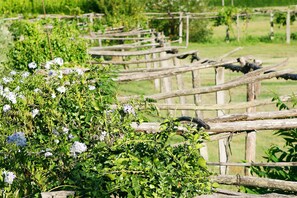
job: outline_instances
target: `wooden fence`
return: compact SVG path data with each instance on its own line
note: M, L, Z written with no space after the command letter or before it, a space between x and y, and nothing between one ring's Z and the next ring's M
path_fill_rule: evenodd
M272 164L255 162L256 131L286 129L297 128L297 110L278 111L277 108L269 112L256 112L256 107L275 103L270 98L258 100L258 97L260 93L261 81L275 77L287 79L296 80L297 78L292 69L281 69L287 64L288 60L283 61L278 64L270 66L262 67L249 58L243 57L236 59L228 58L229 55L234 53L241 48L236 49L214 60L200 59L197 50L185 51L180 52L180 47L172 46L162 34L158 34L152 30L139 30L141 29L125 33L98 34L87 38L95 40L99 38L107 40L119 40L119 44L104 46L101 42L98 47L90 47L89 52L93 57L100 58L100 61L92 61L92 64L111 64L118 67L122 65L124 69L120 69L119 75L115 80L119 83L125 83L141 81L150 81L154 82L154 89L150 91L144 86L147 91L143 98L154 99L158 108L162 111L167 111L173 116L187 115L196 116L203 118L204 111L213 111L218 113L211 117L205 117L204 121L209 125L210 129L204 129L209 133L211 141L219 141L220 158L219 162L208 162L208 166L220 166L220 171L221 177L227 173L227 166L242 166L246 167L255 166L296 166L296 163L276 163ZM246 163L229 163L226 149L228 143L227 138L231 136L240 134L246 134ZM226 91L240 86L246 86L246 101L226 103ZM157 133L160 127L160 123L145 123L139 124L133 123L132 125L136 131ZM214 73L215 85L202 86L203 77L200 72L209 69L213 69ZM244 74L226 82L225 75L226 70L241 72ZM215 103L211 104L204 104L202 96L211 93L215 94ZM127 102L132 99L141 98L138 94L118 97L120 101ZM226 110L233 110L236 109L242 113L226 115ZM280 101L290 101L290 96L280 96ZM203 152L207 153L205 147ZM224 183L222 178L220 182ZM204 155L207 160L206 153Z

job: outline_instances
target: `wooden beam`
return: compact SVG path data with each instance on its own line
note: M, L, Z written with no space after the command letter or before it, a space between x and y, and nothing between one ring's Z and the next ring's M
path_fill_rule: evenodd
M286 167L297 166L297 162L264 162L257 162L243 163L229 162L225 163L219 162L207 162L207 165L214 166L240 166L249 167L253 166L270 167Z
M207 123L210 127L210 129L204 131L215 133L237 132L244 132L252 130L269 130L290 129L297 128L297 118L294 118L290 119L269 119L265 120L247 121L228 122L216 123ZM132 123L131 126L137 131L142 132L155 133L159 131L160 127L160 123L150 122L146 123L142 123L139 125L136 123ZM179 129L182 130L184 129Z
M222 184L230 185L247 186L259 187L263 188L276 189L286 191L297 192L297 182L281 180L264 178L253 177L247 176L242 176L220 175L218 176L212 176L211 179L212 182L216 182Z
M130 64L134 64L149 63L158 62L173 59L171 58L176 58L180 56L190 55L197 52L197 50L192 50L194 51L189 51L187 52L163 56L165 57L156 58L141 60L123 61L102 61L100 62L94 61L90 63L94 64L111 64L115 65ZM146 70L147 72L151 70ZM174 68L176 68L175 66ZM141 72L143 72L142 70Z
M148 80L157 79L157 78L171 76L187 72L192 71L218 66L231 63L231 62L235 62L233 61L227 61L229 62L224 62L209 64L193 63L189 65L185 66L178 67L174 67L162 68L161 71L152 72L146 73L143 72L139 74L127 75L121 76L116 79L115 80L119 82L123 82L136 81ZM164 57L166 61L167 58Z
M189 95L200 94L212 93L217 91L226 90L243 85L249 83L266 79L268 79L288 73L289 73L293 70L284 70L276 72L273 72L261 75L256 75L259 70L256 70L234 80L228 82L221 85L219 85L204 87L192 89L179 90L166 93L155 94L151 95L144 96L145 98L149 98L157 100L176 97ZM131 99L135 99L141 97L139 96L130 96L126 97L120 97L119 100L124 101ZM250 74L255 74L254 76L248 75Z
M216 92L217 91L227 90L242 85L253 82L272 78L291 72L293 70L281 70L283 71L273 72L257 76L258 75L252 76L243 76L236 79L220 85L211 86L192 89L187 89L180 91L175 91L168 93L157 94L146 96L144 97L149 98L151 98L157 100L169 98L176 97L183 95L203 94Z
M124 51L126 52L118 51L95 51L89 50L88 53L92 55L111 56L137 56L149 54L155 53L159 53L168 51L176 49L178 49L178 47L165 47L161 48L155 48L147 50L135 51Z

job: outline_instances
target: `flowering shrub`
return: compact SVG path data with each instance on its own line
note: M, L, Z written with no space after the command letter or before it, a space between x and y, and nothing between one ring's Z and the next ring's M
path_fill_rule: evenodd
M170 120L163 124L159 134L149 134L137 132L131 126L132 122L142 123L156 109L146 101L133 101L122 104L116 100L117 90L113 79L113 72L109 66L93 66L88 69L74 68L75 64L79 62L83 64L86 57L85 42L77 48L71 44L71 31L52 29L51 36L52 53L47 46L45 36L38 30L39 25L27 23L24 27L17 26L13 34L16 39L15 47L9 53L9 68L0 74L0 187L2 191L2 197L39 197L41 192L56 190L74 190L78 196L83 197L150 197L189 197L210 192L212 185L207 177L211 174L206 168L205 160L200 156L199 150L202 141L205 137L205 133L190 127L182 134L186 143L174 146L169 143L170 138L175 135L178 123Z
M82 70L70 69L67 76L55 70L48 70L44 72L37 72L33 69L33 73L12 71L7 73L0 79L0 106L2 110L0 114L0 166L3 171L10 171L3 173L1 187L5 189L6 195L17 192L20 197L26 196L31 197L38 195L38 193L55 189L70 189L76 191L78 195L89 197L109 197L110 195L135 197L144 196L170 197L175 196L182 196L187 197L210 192L211 184L208 180L209 173L206 169L205 161L198 152L205 134L192 129L184 135L188 144L173 147L167 142L175 132L177 123L170 121L164 124L160 134L150 134L135 132L131 126L132 121L141 122L150 109L145 110L145 106L149 107L146 102L138 102L136 106L131 103L119 104L115 98L116 94L114 83L108 67L99 68L95 67L88 72L82 72ZM113 104L117 104L115 109Z
M15 40L14 46L9 50L8 57L9 65L11 69L25 70L38 68L41 69L41 63L46 63L45 68L54 63L49 61L56 57L62 57L53 60L55 64L62 65L61 59L62 61L82 64L86 62L87 58L87 46L85 41L78 36L80 34L75 25L69 24L65 22L49 21L50 24L53 24L53 29L48 30L43 26L46 21L35 22L17 21L12 23L9 28ZM29 68L27 63L31 63Z

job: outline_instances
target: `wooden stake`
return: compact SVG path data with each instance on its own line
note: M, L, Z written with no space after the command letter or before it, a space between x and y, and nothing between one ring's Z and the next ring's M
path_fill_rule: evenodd
M270 39L273 40L274 40L274 22L273 17L274 19L274 14L272 10L271 9L270 16Z
M189 41L189 21L190 17L189 19L190 16L187 12L186 19L186 29L187 27L186 36L186 49L188 47Z
M286 26L286 40L287 44L290 44L290 10L287 11Z
M164 77L163 79L162 77L162 81L161 92L164 93L171 92L172 90L172 88L171 77ZM161 63L161 67L164 68L168 67L169 65L168 66L168 61L162 61ZM172 98L169 98L165 99L165 101L167 104L173 104L173 102ZM164 57L166 56L166 52L161 52L160 55L160 57ZM173 114L173 111L169 111L170 114Z
M228 160L226 145L227 145L227 140L225 139L220 139L219 142L219 161L222 162L227 162ZM224 69L223 67L219 67L215 69L216 85L219 85L224 83ZM217 104L224 104L225 102L225 98L224 91L218 91L217 90L216 95ZM225 175L227 172L227 167L225 166L220 166L220 173L221 175ZM224 115L224 111L220 110L217 111L217 116L219 117Z
M247 162L251 162L255 161L256 155L256 132L254 131L252 132L248 132L246 138L246 149L245 158ZM248 102L256 100L259 93L259 82L255 82L247 85L247 100ZM247 113L251 113L256 112L256 107L250 107L247 109ZM249 175L249 168L245 168L245 175Z
M183 24L183 20L182 22L183 17L183 13L181 12L180 11L179 24L179 44L182 44L182 38Z

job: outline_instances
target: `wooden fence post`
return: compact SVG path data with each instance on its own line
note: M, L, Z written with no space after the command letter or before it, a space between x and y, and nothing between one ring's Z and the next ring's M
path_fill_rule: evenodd
M287 44L290 44L290 10L287 11L286 26L286 40Z
M227 162L228 160L226 145L227 145L227 140L225 139L220 139L219 142L219 161L222 162ZM223 84L224 82L224 68L222 67L217 67L215 71L216 79L216 85ZM216 94L216 100L217 104L224 104L225 102L225 96L224 91L217 91ZM220 166L220 173L221 175L225 175L227 172L227 167L225 166ZM221 116L225 114L224 113L222 110L218 110L217 112L217 116Z
M256 131L252 131L247 133L245 147L246 145L245 151L246 151L245 155L245 159L247 162L251 162L255 161L256 155ZM247 101L254 101L257 97L259 95L260 85L261 85L260 82L255 82L247 85ZM247 113L251 113L256 112L256 107L251 107L247 108ZM245 175L249 175L249 168L245 168Z
M161 91L162 93L171 92L172 90L172 82L171 77L164 77L163 79L162 77ZM162 68L164 68L169 67L168 62L168 60L163 60L165 61L161 61L161 63L160 63ZM173 100L172 98L169 98L165 99L166 104L173 104ZM166 52L161 52L160 54L160 58L165 57L166 57ZM171 110L168 112L171 114L173 114L173 111Z
M177 74L176 76L177 86L178 90L182 90L185 89L183 78L182 74ZM173 58L173 63L175 67L181 66L180 61L180 60L176 57ZM180 104L184 105L188 102L186 102L186 98L185 96L181 96L179 97L180 103ZM181 110L181 112L182 116L186 116L187 114L187 110Z
M183 43L182 42L182 38L183 24L183 13L182 12L178 13L180 14L179 19L179 44Z
M190 23L189 19L190 21L190 16L188 12L186 15L186 29L187 27L186 34L186 47L188 47L189 41L189 21Z
M156 90L160 90L161 89L160 86L160 79L155 79L154 81L154 85ZM154 61L153 64L153 68L155 69L159 67L159 64L158 63ZM157 58L157 54L155 53L153 53L152 56L153 59L156 59ZM155 36L156 35L152 34L153 41L152 42L154 45L155 43ZM151 48L155 48L154 46Z
M195 88L201 87L201 81L200 74L199 70L196 70L192 71L192 87ZM200 152L203 158L207 161L208 161L208 153L207 144L205 143L203 143L203 147L200 150ZM194 103L197 107L200 103L201 105L201 95L197 94L195 94L194 97ZM195 110L195 117L197 117L201 119L203 119L203 112L199 110Z
M274 40L274 22L273 17L274 19L274 14L272 10L271 9L270 16L270 39L273 40Z

